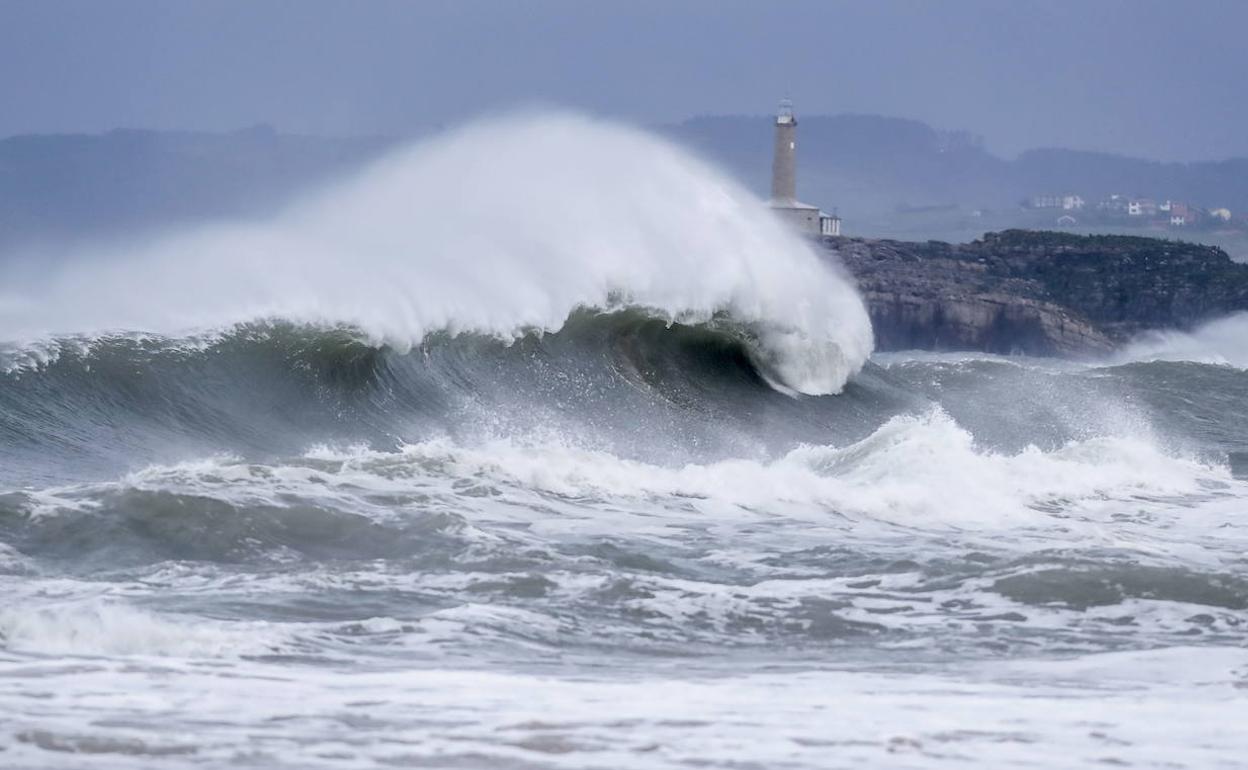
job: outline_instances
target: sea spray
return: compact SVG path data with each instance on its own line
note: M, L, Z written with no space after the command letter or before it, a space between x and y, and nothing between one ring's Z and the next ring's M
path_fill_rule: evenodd
M1248 368L1248 313L1238 313L1210 322L1190 331L1168 330L1153 331L1139 336L1119 354L1114 359L1122 362L1141 361L1182 361L1231 366L1242 369Z

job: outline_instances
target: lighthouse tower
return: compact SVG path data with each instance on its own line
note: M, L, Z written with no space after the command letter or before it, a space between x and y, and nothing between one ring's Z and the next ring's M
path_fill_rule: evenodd
M799 202L796 196L796 132L797 122L791 102L786 99L781 102L774 123L774 139L770 207L780 216L805 235L815 237L840 235L840 217L833 215L828 215L815 206Z
M773 161L772 170L771 197L774 204L783 202L791 204L796 204L796 132L797 120L793 113L791 102L786 99L781 102L775 120Z

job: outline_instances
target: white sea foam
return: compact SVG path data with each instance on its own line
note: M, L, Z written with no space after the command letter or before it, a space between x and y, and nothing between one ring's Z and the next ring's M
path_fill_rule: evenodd
M570 498L649 498L661 500L705 500L756 509L859 514L896 523L929 527L1012 525L1035 521L1035 507L1114 497L1190 495L1231 480L1226 469L1166 454L1144 438L1108 437L1072 443L1049 453L1033 447L1015 455L1000 454L978 448L971 435L940 409L925 414L894 417L865 440L843 447L803 445L772 461L732 459L714 463L667 467L618 458L608 453L549 444L537 449L507 439L469 448L438 440L405 447L400 455L380 453L346 454L344 469L362 470L396 462L414 462L465 478L485 478Z
M223 225L71 261L72 269L25 293L30 302L0 306L5 333L20 338L125 330L181 335L263 318L360 326L373 340L406 347L433 330L470 331L511 337L528 329L558 329L575 307L641 306L669 319L698 321L722 310L753 329L761 346L760 355L783 385L806 394L835 392L861 367L873 346L869 319L854 288L750 194L706 164L643 132L565 113L485 122L393 154L351 181L304 201L266 225Z
M693 765L722 768L742 766L950 768L1160 766L1181 768L1238 766L1248 744L1241 717L1246 699L1241 680L1248 657L1240 648L1180 648L1161 651L1082 656L1066 660L953 667L943 674L808 670L753 673L698 672L695 664L648 662L644 672L611 678L453 669L419 669L344 672L330 668L283 671L256 664L149 671L139 667L42 667L38 680L25 676L0 679L0 726L20 739L5 748L9 763L32 767L134 767L152 747L183 746L156 759L161 767L225 766L258 755L291 766L329 768L387 765L592 767L623 767L665 770ZM46 690L39 713L56 708L67 717L55 721L32 714L31 684ZM87 721L76 698L121 719Z
M1243 556L1242 487L1215 502L1222 518L1212 519L1205 495L1232 481L1224 469L1166 453L1148 438L1110 437L1009 454L988 452L944 412L894 418L864 440L845 447L807 446L764 460L660 466L581 449L571 441L458 443L443 438L384 453L363 447L318 447L301 456L259 465L229 456L139 470L105 486L87 484L41 492L41 506L68 505L135 488L276 505L314 500L376 517L442 508L481 526L507 559L490 564L481 552L424 570L401 558L240 570L230 564L165 563L128 583L62 578L0 578L0 728L6 761L17 767L226 766L255 755L302 767L344 768L392 763L644 767L827 766L829 756L846 765L928 767L1082 767L1160 762L1177 767L1231 766L1248 748L1243 730L1245 654L1239 606L1153 597L1140 587L1092 608L1012 599L993 583L1099 547L1131 549L1141 563L1156 553L1167 566ZM674 550L697 569L620 568L575 546L580 536L661 560ZM962 559L983 541L1006 544L996 564L950 576L921 562ZM870 575L810 553L858 550ZM497 586L540 577L541 596L508 593ZM1046 553L1029 562L1018 531L1030 532ZM901 550L876 549L880 532L900 535ZM265 657L270 652L309 653L297 663ZM1151 648L1097 656L1077 650ZM173 595L180 612L152 610ZM873 630L839 636L839 623Z
M265 623L216 624L199 619L181 622L153 614L120 601L103 598L72 599L54 602L43 599L16 600L12 596L9 605L0 610L0 648L10 651L49 655L128 656L216 656L272 651L259 627Z
M776 516L818 527L858 527L870 522L918 530L984 532L1031 529L1045 536L1107 544L1121 536L1116 526L1103 530L1099 511L1149 505L1149 500L1206 500L1241 492L1227 468L1164 451L1146 437L1110 436L1073 442L1050 452L1033 447L1012 455L979 448L970 434L939 408L927 413L894 417L865 439L847 446L805 445L770 460L737 459L672 466L652 464L548 439L538 442L503 439L468 445L441 438L404 446L398 451L317 447L303 457L272 465L249 464L227 457L143 469L115 482L45 490L42 511L62 500L68 509L109 489L163 490L223 499L239 505L284 505L291 500L307 500L384 519L401 514L404 507L480 513L485 516L534 517L533 511L564 511L579 530L619 531L657 526L692 516L720 526ZM1153 534L1176 548L1183 536L1159 527ZM1064 525L1054 530L1046 514L1060 515ZM600 517L593 526L584 518L596 510ZM1160 502L1157 509L1174 510L1173 504ZM1069 517L1087 516L1083 527Z

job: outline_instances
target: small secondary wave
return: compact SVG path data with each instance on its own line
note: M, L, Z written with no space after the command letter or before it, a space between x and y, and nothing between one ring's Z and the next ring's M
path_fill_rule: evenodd
M210 624L201 618L180 622L166 619L119 601L95 598L36 604L18 601L0 610L0 649L18 652L36 652L42 655L123 655L216 656L226 653L248 652L262 654L273 650L279 642L256 638L269 626L263 622Z
M1173 330L1149 332L1135 339L1116 359L1125 362L1148 361L1181 361L1230 366L1241 369L1248 369L1248 313L1239 313L1209 323L1189 332Z

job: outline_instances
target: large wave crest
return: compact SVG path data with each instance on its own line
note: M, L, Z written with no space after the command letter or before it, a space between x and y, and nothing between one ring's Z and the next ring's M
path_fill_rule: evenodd
M269 224L221 224L155 240L94 251L40 287L11 287L14 296L0 303L0 320L11 335L26 338L125 331L180 336L262 319L359 327L370 341L403 348L417 343L432 331L467 332L513 338L526 332L558 329L577 308L641 308L668 320L697 324L723 314L748 330L765 375L782 386L806 394L837 393L870 355L873 337L865 308L850 282L741 187L699 160L643 132L571 114L519 116L479 123L395 153L346 182L301 201Z

